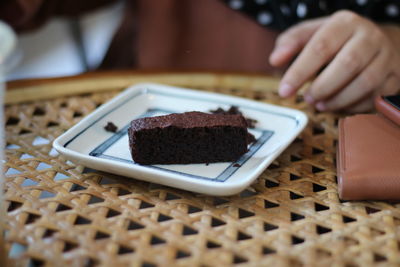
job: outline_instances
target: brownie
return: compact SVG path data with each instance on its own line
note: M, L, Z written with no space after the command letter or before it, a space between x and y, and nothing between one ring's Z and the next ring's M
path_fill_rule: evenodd
M247 151L247 126L245 118L241 115L210 114L199 112L185 112L187 113L165 115L164 116L140 118L132 121L128 130L129 142L132 157L135 162L141 164L178 164L201 163L224 162L235 161Z

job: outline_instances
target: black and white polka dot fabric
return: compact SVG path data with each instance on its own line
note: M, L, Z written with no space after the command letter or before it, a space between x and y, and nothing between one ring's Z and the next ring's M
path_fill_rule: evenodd
M369 18L377 22L385 22L400 23L400 0L311 0L222 0L233 9L242 12L256 20L261 26L270 27L279 30L283 30L301 21L309 19L328 15L343 9L351 10L361 15Z

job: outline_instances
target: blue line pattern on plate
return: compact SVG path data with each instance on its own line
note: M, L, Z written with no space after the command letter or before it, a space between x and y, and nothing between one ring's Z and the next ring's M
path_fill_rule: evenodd
M200 179L204 179L209 181L222 182L226 181L244 164L259 150L261 146L269 140L274 133L273 131L257 129L257 128L252 130L261 132L261 136L250 147L247 153L246 153L240 158L235 162L232 163L226 168L217 176L214 178L210 178L198 175L194 175L182 172L172 170L152 165L145 165L149 168L159 169L165 171L174 173L192 178ZM133 164L137 164L132 160L128 160L104 154L105 151L121 138L127 134L127 131L131 124L128 124L89 153L89 155L101 158L104 158L118 161ZM149 109L149 110L137 118L153 116L158 113L165 113L163 114L174 113L166 110L156 109ZM236 163L240 165L239 167L235 167Z

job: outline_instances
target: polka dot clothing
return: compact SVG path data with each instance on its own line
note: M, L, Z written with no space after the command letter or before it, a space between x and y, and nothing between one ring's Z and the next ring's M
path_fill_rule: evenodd
M400 0L322 0L222 0L233 9L242 12L256 20L260 25L280 30L284 30L293 25L301 21L309 19L328 15L342 9L347 9L369 18L377 22L385 22L400 23Z

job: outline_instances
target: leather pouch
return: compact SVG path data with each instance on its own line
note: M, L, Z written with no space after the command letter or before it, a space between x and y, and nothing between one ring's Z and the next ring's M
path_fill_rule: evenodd
M348 200L400 200L400 127L389 120L379 115L373 114L364 114L344 118L339 121L339 143L337 157L337 164L339 195L341 199Z

